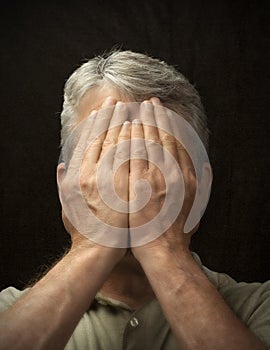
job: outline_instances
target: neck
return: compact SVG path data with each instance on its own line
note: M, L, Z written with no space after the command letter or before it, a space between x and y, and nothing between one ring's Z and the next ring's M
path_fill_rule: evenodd
M141 306L148 301L154 297L154 294L146 276L138 261L134 257L129 251L128 251L124 258L118 263L112 271L107 281L105 282L100 291L103 295L120 301L125 303L132 308L137 308Z

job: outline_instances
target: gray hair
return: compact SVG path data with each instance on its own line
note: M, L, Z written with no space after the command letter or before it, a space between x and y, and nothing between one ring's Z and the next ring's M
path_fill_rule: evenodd
M64 96L63 109L61 115L61 122L62 126L61 135L61 145L63 145L72 129L76 123L76 118L78 114L78 106L83 95L90 89L94 87L106 85L112 86L124 95L131 96L135 101L140 102L155 96L159 98L164 106L182 115L194 128L207 150L209 132L207 126L206 117L199 94L191 83L179 72L174 67L169 65L164 62L141 53L137 53L130 51L121 51L117 50L110 53L95 57L89 60L76 69L66 82L64 89Z

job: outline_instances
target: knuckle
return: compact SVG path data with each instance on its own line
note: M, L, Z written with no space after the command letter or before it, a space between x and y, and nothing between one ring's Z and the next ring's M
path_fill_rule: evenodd
M132 156L142 157L143 158L147 156L146 150L141 148L136 149L132 150L131 155Z
M118 143L122 142L123 141L130 141L130 136L127 134L120 134L118 137Z
M103 141L103 137L100 135L96 137L95 138L92 143L93 144L101 144Z
M86 153L94 149L96 149L100 148L103 142L103 141L101 137L96 137L88 146L86 152Z
M88 187L88 182L86 178L87 177L81 177L80 182L80 186L82 190L86 190Z
M163 134L161 137L161 142L164 143L175 143L175 139L172 135L165 133L167 134Z
M117 142L118 141L114 138L112 137L108 137L104 140L103 145L103 147L114 146Z
M176 146L178 151L186 151L185 147L179 142L176 142Z
M119 160L126 159L128 157L128 153L126 151L122 150L118 150L115 154L115 157L114 158Z
M162 142L159 138L155 137L154 138L148 139L146 140L151 144L157 144L161 145L162 143Z
M95 177L94 176L90 176L82 175L80 178L80 186L83 191L85 191L92 190L94 187L96 183L95 181Z

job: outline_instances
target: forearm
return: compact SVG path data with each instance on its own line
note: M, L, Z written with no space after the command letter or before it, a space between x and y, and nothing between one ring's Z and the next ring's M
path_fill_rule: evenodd
M183 252L176 254L161 252L157 254L150 254L141 261L143 268L162 307L164 314L170 325L172 330L176 337L181 348L194 350L198 349L237 350L241 349L246 350L258 350L266 349L261 343L232 312L216 289L208 279L195 261L189 252Z
M95 248L88 251L81 250L79 254L75 254L71 251L51 270L25 295L19 300L9 309L0 315L0 349L63 349L80 319L91 303L96 293L100 288L106 279L109 273L108 264L105 257L100 255L100 252Z

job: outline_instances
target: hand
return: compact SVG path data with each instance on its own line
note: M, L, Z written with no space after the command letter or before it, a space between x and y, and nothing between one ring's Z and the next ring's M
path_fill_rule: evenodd
M124 104L115 101L111 98L107 98L102 106L100 112L93 111L93 118L89 120L90 127L83 129L78 143L75 147L67 171L63 163L58 166L58 184L61 191L71 196L70 201L72 203L72 195L76 190L74 182L74 169L78 168L78 162L76 158L85 140L92 136L92 141L83 156L79 174L80 190L84 200L93 215L101 221L95 221L95 225L92 226L94 236L103 235L106 227L114 226L120 228L128 228L128 208L125 213L113 209L102 200L100 190L98 186L99 170L102 174L102 192L110 196L110 178L113 174L113 170L118 168L118 164L129 150L122 146L117 144L121 141L125 141L129 142L130 136L130 128L124 122L127 118ZM114 187L116 193L128 207L128 188L129 164L125 163L120 166L114 177ZM63 221L66 228L71 235L72 239L72 249L80 247L87 247L100 246L84 236L72 225L67 216L63 211ZM120 258L125 254L125 249L115 249ZM76 210L75 206L69 205L69 217L72 217L70 210ZM113 250L110 248L101 246L106 250ZM111 156L104 161L106 154ZM88 134L90 129L91 135Z
M84 198L92 212L102 223L119 228L128 228L128 194L129 162L126 162L120 166L122 159L129 157L129 147L126 146L130 141L130 133L129 122L125 123L128 117L124 103L117 102L113 111L104 109L97 113L91 129L91 133L95 138L88 148L86 152L80 168L80 185ZM116 204L115 201L120 198L124 206L123 211L114 209ZM100 130L106 130L101 135ZM127 143L121 144L122 141ZM117 168L118 170L114 173Z
M184 234L184 226L192 206L196 191L196 183L195 172L190 158L187 152L181 144L172 136L173 132L167 134L164 130L170 130L169 120L162 108L158 108L161 104L158 98L153 98L141 104L142 111L141 116L141 121L136 121L132 123L131 132L131 149L130 172L130 199L134 198L134 188L137 180L147 180L151 186L152 192L151 198L147 205L136 213L131 213L129 217L129 224L131 228L143 225L153 219L161 210L168 191L172 193L179 193L179 184L176 180L179 176L176 170L170 166L172 162L170 155L174 158L179 165L183 176L185 191L184 199L182 208L179 214L162 235L148 243L137 247L132 248L134 256L139 260L146 255L152 254L149 251L165 249L172 251L176 249L183 249L188 251L191 236L197 229L197 225L189 234ZM154 160L162 169L167 169L166 174L162 174L158 167L153 164ZM144 139L145 143L140 143L138 150L138 143L134 142L137 138ZM179 205L177 196L175 198L176 202L171 203L171 207ZM145 159L132 159L138 154ZM147 125L147 122L153 125L157 127ZM146 236L152 232L145 232ZM168 211L166 216L170 215L170 211ZM164 221L162 217L161 226Z

